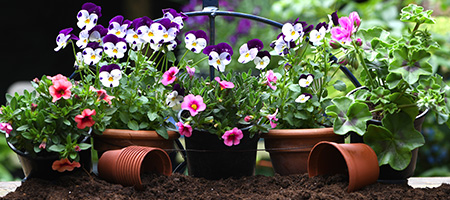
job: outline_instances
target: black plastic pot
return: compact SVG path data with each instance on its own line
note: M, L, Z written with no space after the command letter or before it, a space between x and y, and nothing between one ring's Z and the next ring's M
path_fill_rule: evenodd
M61 176L80 170L84 169L89 172L92 170L92 166L91 149L83 150L80 153L79 151L81 168L76 168L72 171L59 172L52 169L52 165L54 161L59 160L59 156L57 153L37 154L37 156L32 156L29 152L24 152L16 148L12 144L8 142L8 146L16 153L22 166L23 171L25 176L24 180L31 178L38 178L50 180L55 179ZM81 142L86 143L90 143L90 136L86 136Z
M418 154L418 148L411 151L412 156L409 165L403 170L398 171L394 169L388 165L384 165L380 166L380 171L378 181L385 183L406 183L408 178L413 176L415 170ZM417 131L421 132L423 123L425 119L426 114L429 112L426 110L419 114L414 121L414 127ZM354 132L350 132L350 143L364 143L363 137ZM370 120L366 123L368 127L371 124L380 126L382 125L381 121L377 120ZM358 90L363 89L368 89L364 86L355 89L348 93L348 95L352 94Z
M256 158L256 151L259 138L259 134L255 134L253 138L249 138L249 131L243 131L244 136L241 140L239 145L235 145L230 147L225 145L221 139L216 135L203 131L194 130L191 137L185 137L186 147L186 155L189 175L196 177L202 177L211 180L215 180L233 177L251 176L254 174Z

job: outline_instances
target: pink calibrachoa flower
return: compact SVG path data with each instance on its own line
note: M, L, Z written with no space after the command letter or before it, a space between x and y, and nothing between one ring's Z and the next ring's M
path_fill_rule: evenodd
M10 133L12 130L12 126L8 123L3 122L1 123L0 124L0 130L4 131L6 134L10 134Z
M186 66L186 72L190 75L188 76L193 77L195 73L195 67L192 67L192 68L187 65Z
M223 140L224 138L224 144L228 146L237 145L239 144L241 139L243 138L243 134L241 130L235 127L231 130L226 131L222 137Z
M61 98L67 99L70 98L71 94L72 83L71 82L67 80L67 78L59 74L58 75L51 78L52 80L53 85L49 87L49 91L52 97L53 97L52 102L55 102Z
M191 116L194 116L198 114L198 112L203 111L206 109L206 105L203 101L203 98L199 95L195 96L191 94L190 94L184 97L184 99L183 104L182 102L181 107L183 110L187 110L190 112Z
M215 77L215 79L219 84L221 88L221 90L225 89L234 88L235 85L231 82L229 82L224 80L222 81L219 77Z
M248 116L244 117L244 121L246 122L250 122L253 118L254 117L250 115L246 115Z
M96 89L92 86L90 86L90 90L96 92L98 96L98 101L103 100L104 100L110 105L112 104L111 100L115 98L114 96L109 96L106 91L107 90L102 89L98 90Z
M80 146L79 145L75 145L74 149L76 152L80 152L81 150Z
M274 114L271 114L267 115L267 117L269 120L270 124L272 128L274 128L278 125L273 121L278 121L278 117L277 119L276 117L278 110L277 108Z
M163 79L161 80L162 84L166 86L172 83L176 80L176 76L175 76L179 71L180 70L176 67L170 67L172 68L168 68L170 69L166 71L163 75Z
M80 163L75 161L71 162L67 159L69 158L62 158L64 159L54 161L52 165L52 169L59 172L63 172L67 170L68 171L73 171L74 168L78 168L81 167Z
M269 70L266 75L267 81L265 82L271 89L276 90L277 88L276 86L272 85L272 83L276 83L277 79L277 78L272 70Z
M46 139L44 139L39 146L40 149L45 149L46 147Z
M81 112L83 113L80 115L75 116L75 122L77 122L77 127L80 129L84 129L84 128L93 126L95 123L95 122L92 118L93 115L96 115L96 111L95 110L85 109Z
M178 128L178 130L180 134L180 135L184 135L186 137L190 137L192 134L192 130L193 130L191 126L188 124L184 124L181 122L177 122L176 124Z

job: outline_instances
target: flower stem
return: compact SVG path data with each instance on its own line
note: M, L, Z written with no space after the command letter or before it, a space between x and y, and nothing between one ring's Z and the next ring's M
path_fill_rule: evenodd
M369 80L369 84L371 88L368 89L371 89L375 88L376 85L373 79L373 77L372 77L366 64L364 61L362 54L356 44L355 41L352 41L352 43L355 49L358 56L358 58L363 67L363 68L366 73Z

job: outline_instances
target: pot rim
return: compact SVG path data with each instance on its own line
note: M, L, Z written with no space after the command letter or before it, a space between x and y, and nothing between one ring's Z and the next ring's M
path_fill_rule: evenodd
M102 134L103 135L96 135L93 137L105 138L126 139L159 139L166 140L157 133L155 130L140 130L120 129L105 129ZM167 131L168 135L168 139L167 140L174 139L178 138L181 136L175 131L171 131Z
M325 128L319 128L299 129L274 129L268 130L270 131L266 133L262 133L261 136L263 138L295 138L300 136L304 138L327 137L334 136L341 137L341 136L334 133L333 128L334 127L329 127Z

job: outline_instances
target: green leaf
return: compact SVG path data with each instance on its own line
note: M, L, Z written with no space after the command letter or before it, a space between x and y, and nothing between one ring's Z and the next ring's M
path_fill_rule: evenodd
M20 132L28 130L29 126L26 124L24 125L23 125L17 128L16 131L19 132Z
M334 118L334 132L340 135L344 135L352 131L360 135L364 135L366 128L366 122L372 118L372 116L367 105L364 103L356 102L351 99L347 97L339 97L332 100L333 105L326 107L326 114Z
M345 90L346 92L347 87L346 89L346 84L342 81L341 80L337 80L333 85L333 86L336 90L344 92Z
M79 146L81 150L85 150L89 149L92 145L87 143L81 143L77 145Z
M159 126L156 130L156 131L159 135L165 139L168 139L169 138L166 127L164 126Z
M65 146L61 144L55 144L57 145L52 145L47 149L50 151L57 152L61 152L65 150Z
M147 115L150 121L153 121L159 117L159 115L155 112L148 112Z
M424 50L414 51L411 56L412 57L407 56L408 51L405 46L404 48L398 49L394 51L394 59L389 67L389 71L392 72L401 74L404 81L411 85L417 82L421 75L432 75L432 67L429 63L424 60L420 60L430 57L430 53Z
M132 130L139 130L139 125L136 121L132 120L130 120L127 124L128 128L130 128Z
M364 142L370 146L376 153L379 161L379 165L389 164L394 170L402 170L406 168L410 162L412 150L421 146L425 143L424 136L414 128L414 121L406 112L401 112L390 115L387 115L382 121L383 126L369 125L368 131L364 136Z

